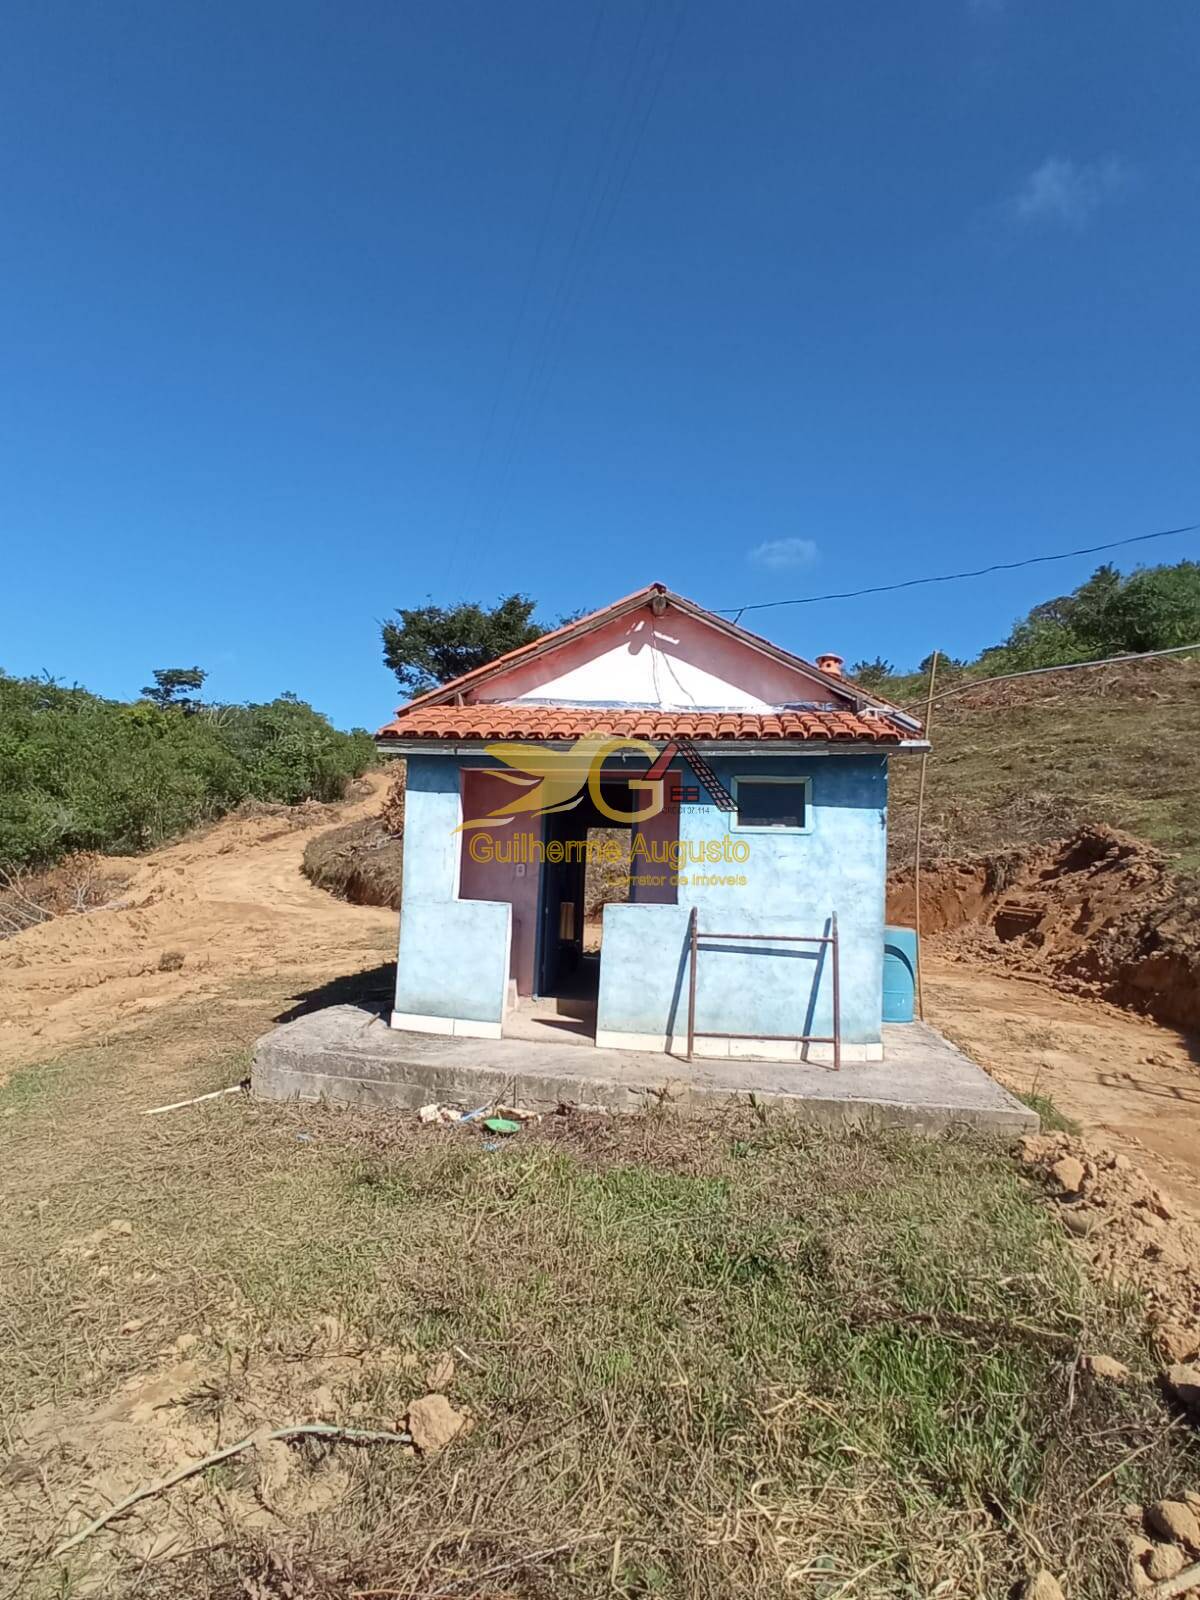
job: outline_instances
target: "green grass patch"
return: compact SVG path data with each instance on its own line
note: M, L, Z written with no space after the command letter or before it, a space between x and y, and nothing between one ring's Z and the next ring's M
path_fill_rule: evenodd
M11 1224L3 1241L4 1411L108 1395L182 1333L202 1333L207 1359L243 1360L302 1340L316 1317L332 1315L374 1348L457 1354L454 1400L474 1412L476 1427L443 1456L424 1462L385 1450L353 1456L353 1491L335 1510L303 1522L301 1568L314 1596L381 1587L419 1594L556 1596L897 1595L1005 1593L1040 1546L1080 1598L1116 1590L1121 1503L1194 1483L1198 1459L1162 1415L1136 1305L1084 1280L1060 1230L1004 1151L972 1140L824 1134L746 1110L715 1120L553 1118L489 1153L478 1133L308 1108L268 1107L232 1098L149 1120L125 1110L141 1066L136 1047L53 1074L5 1127ZM121 1593L229 1595L263 1557L259 1535L234 1528L225 1544L176 1564L137 1563L115 1542L103 1547ZM374 1371L358 1395L369 1424L391 1425L421 1388L420 1373L398 1359ZM1130 1362L1139 1379L1122 1390L1071 1373L1077 1354L1098 1348ZM126 1217L135 1231L92 1262L73 1258L69 1241ZM231 1055L196 1064L197 1088L235 1072ZM218 1425L221 1384L195 1410ZM146 1328L136 1339L120 1332L136 1316Z
M1062 1131L1077 1135L1081 1132L1080 1124L1065 1114L1049 1096L1033 1091L1022 1093L1013 1089L1014 1096L1039 1115L1043 1131Z

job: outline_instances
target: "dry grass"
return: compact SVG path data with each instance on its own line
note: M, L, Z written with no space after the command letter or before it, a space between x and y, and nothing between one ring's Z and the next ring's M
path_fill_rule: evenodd
M196 1332L204 1370L250 1373L264 1361L294 1361L314 1318L333 1313L359 1345L426 1356L458 1350L454 1398L478 1419L471 1435L427 1462L392 1451L320 1447L349 1477L337 1505L266 1532L219 1513L237 1492L237 1475L196 1481L197 1549L150 1560L118 1524L85 1551L119 1595L244 1595L344 1596L362 1589L409 1596L995 1595L1043 1556L1084 1596L1114 1592L1121 1503L1195 1483L1197 1465L1156 1398L1135 1307L1083 1282L1057 1226L1003 1153L969 1141L822 1136L745 1109L709 1124L561 1116L491 1151L478 1133L311 1108L263 1107L235 1096L146 1120L135 1109L233 1082L246 1070L245 1047L279 997L250 989L158 1022L153 1031L16 1076L0 1098L6 1148L2 1406L11 1432L32 1406L88 1407L162 1363L171 1340ZM414 1395L414 1360L366 1363L344 1396L360 1425L392 1427ZM55 1519L48 1511L27 1533L13 1593L75 1595L86 1562L64 1574L45 1558ZM1131 1362L1140 1378L1129 1390L1097 1387L1073 1370L1074 1354L1101 1347ZM91 1261L61 1248L121 1216L134 1233ZM82 1469L68 1459L43 1463L47 1506L58 1508ZM226 1379L201 1394L198 1413L215 1432L239 1397Z
M1200 662L1186 658L994 686L947 699L935 708L926 806L925 849L928 856L990 853L1007 846L1046 842L1089 822L1102 822L1133 833L1179 856L1183 869L1200 869L1200 815L1194 801L1200 782ZM894 864L911 861L918 762L893 762L889 839Z
M372 817L331 829L314 837L305 848L302 869L312 883L354 904L400 908L402 889L403 838L387 830L381 818Z
M69 856L52 868L40 872L0 868L0 939L6 939L57 916L79 914L112 903L127 885L129 876L123 869L93 852L80 852Z

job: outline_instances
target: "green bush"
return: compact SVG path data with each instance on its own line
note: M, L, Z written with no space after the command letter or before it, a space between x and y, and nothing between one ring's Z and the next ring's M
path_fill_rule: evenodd
M1110 564L1103 565L1071 593L1038 604L1014 624L1006 640L985 650L972 663L941 655L938 664L938 687L958 681L1183 646L1200 642L1200 563L1184 560L1174 564L1140 568L1125 576ZM927 681L931 656L924 657L917 674L896 673L883 658L855 663L849 674L867 688L899 702L917 701Z
M16 678L0 672L0 867L44 866L73 849L125 854L147 848L223 814L246 799L292 803L340 798L349 780L361 774L376 758L366 732L339 733L322 715L290 695L259 705L203 706L188 712L145 701L124 704L44 680Z

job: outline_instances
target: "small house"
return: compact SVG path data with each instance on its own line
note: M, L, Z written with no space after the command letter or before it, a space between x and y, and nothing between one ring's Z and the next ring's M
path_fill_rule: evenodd
M394 1028L491 1039L517 1030L525 1016L556 1009L603 1047L784 1060L880 1060L889 759L926 748L919 722L846 678L835 654L803 660L655 583L411 701L375 736L379 750L408 760L402 899Z

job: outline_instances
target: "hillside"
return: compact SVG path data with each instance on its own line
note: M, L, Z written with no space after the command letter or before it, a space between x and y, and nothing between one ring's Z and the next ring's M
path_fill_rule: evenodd
M374 748L365 731L339 732L322 713L288 693L258 705L204 702L181 688L200 689L206 676L201 668L155 670L156 685L131 702L111 699L49 679L13 677L0 669L0 884L11 887L13 876L47 868L79 851L120 857L153 848L250 803L296 805L306 801L329 803L344 798L348 784L376 763Z
M361 970L380 968L395 951L395 917L389 912L347 905L307 883L299 869L306 843L335 826L378 815L386 788L385 774L374 772L358 782L344 801L286 806L253 804L172 844L135 856L105 860L112 879L111 896L81 913L61 915L0 941L0 1083L7 1069L97 1040L108 1042L155 1018L198 1007L200 1033L217 1035L229 1021L223 1005L237 1010L245 1001L224 999L271 984L280 992L304 993L330 986L330 1004Z
M925 858L991 854L1010 847L1047 843L1089 824L1106 824L1145 839L1166 853L1178 872L1200 871L1200 660L1169 659L985 686L935 701L931 734L933 749L928 768L924 837ZM893 868L906 867L912 860L919 762L894 761L889 826Z

